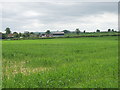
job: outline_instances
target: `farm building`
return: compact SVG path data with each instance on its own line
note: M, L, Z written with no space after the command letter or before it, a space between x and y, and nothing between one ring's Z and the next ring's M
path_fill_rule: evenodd
M29 33L29 31L24 31L24 34Z
M41 37L59 37L64 36L64 32L53 32L50 34L41 34Z
M40 38L41 37L52 37L52 34L41 34Z
M7 37L9 38L13 38L14 36L14 34L8 34Z
M52 37L59 37L64 36L64 32L53 32L52 35Z
M41 34L40 37L46 37L46 34Z

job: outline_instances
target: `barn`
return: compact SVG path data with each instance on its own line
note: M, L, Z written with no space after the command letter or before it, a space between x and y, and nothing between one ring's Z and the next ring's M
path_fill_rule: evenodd
M64 36L64 32L53 32L52 35L54 37L60 37Z

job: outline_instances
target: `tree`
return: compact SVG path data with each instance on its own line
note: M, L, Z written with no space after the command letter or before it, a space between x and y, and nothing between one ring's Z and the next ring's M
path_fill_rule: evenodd
M22 35L22 33L19 33L19 37L23 36Z
M19 37L19 34L17 32L13 32L15 38Z
M75 31L78 36L80 33L79 27L78 29L77 27L76 31Z
M39 38L41 35L41 33L39 33Z
M84 29L84 34L86 32Z
M108 32L111 32L111 29L108 29Z
M70 33L70 31L68 30L63 30L64 33Z
M30 34L35 34L32 32L30 32Z
M29 32L25 32L24 35L24 37L29 37L30 35L30 33Z
M39 33L38 32L37 37L40 37L41 33Z
M114 32L114 29L112 29L112 32Z
M22 34L22 37L26 37L25 34Z
M49 29L48 31L47 29L46 34L50 34L51 33Z
M6 39L7 38L6 34L3 34L2 32L2 39Z
M5 29L6 33L6 34L10 34L11 32L9 27L8 27Z
M98 30L97 28L96 32L100 32L99 28Z

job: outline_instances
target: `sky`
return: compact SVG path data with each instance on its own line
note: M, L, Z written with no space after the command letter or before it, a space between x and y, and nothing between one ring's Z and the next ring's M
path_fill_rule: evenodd
M79 28L81 32L82 31L86 30L88 32L94 32L98 29L100 29L102 31L107 31L109 28L117 30L118 28L118 3L116 2L77 2L79 1L73 2L51 2L45 1L47 2L4 2L0 3L0 10L2 7L2 13L0 13L0 16L2 16L0 19L2 18L2 31L3 33L6 27L10 27L11 31L14 32L22 32L26 31L35 32L45 32L46 30L55 31L59 31L66 30L75 31L76 28Z
M65 2L119 2L119 0L0 0L0 2L62 2L60 1Z

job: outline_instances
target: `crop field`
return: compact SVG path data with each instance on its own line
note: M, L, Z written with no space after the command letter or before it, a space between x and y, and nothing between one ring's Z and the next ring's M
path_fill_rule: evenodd
M118 86L118 37L116 36L110 36L106 37L96 37L68 38L62 38L50 39L28 40L6 40L2 41L2 57L3 77L2 87L5 88L117 88Z

